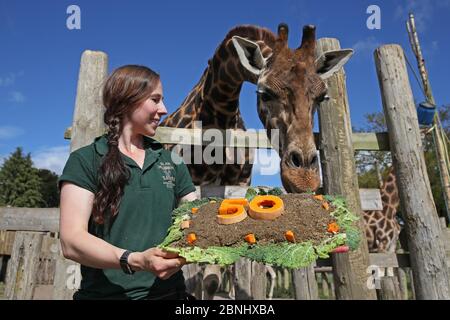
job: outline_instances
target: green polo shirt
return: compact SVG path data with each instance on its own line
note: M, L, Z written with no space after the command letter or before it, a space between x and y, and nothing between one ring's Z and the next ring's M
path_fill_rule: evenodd
M121 200L119 212L110 228L95 224L91 218L89 222L89 232L115 246L133 251L142 251L160 244L167 234L168 229L172 222L171 218L172 210L176 208L178 199L196 190L194 186L186 166L179 158L172 160L171 152L164 149L160 143L148 137L144 137L145 159L142 169L130 158L122 153L122 157L130 173L130 179L125 187L124 194ZM184 286L184 278L181 271L177 273L167 280L158 279L152 272L137 272L133 275L126 275L121 269L98 269L81 266L82 279L80 289L74 294L74 299L138 299L145 298L150 292L166 293L171 289ZM107 139L105 135L95 139L93 143L71 153L59 181L59 187L63 181L68 181L95 194L97 190L97 173L103 157L108 151Z

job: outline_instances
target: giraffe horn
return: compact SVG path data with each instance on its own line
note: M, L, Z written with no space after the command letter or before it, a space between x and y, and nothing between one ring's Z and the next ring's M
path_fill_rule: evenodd
M282 41L285 45L286 47L288 43L288 37L289 29L287 24L285 23L280 23L278 26L278 39Z
M303 27L303 32L302 41L300 47L295 51L299 54L306 58L307 57L311 59L314 59L315 53L316 37L315 35L316 31L316 27L313 25L307 25Z

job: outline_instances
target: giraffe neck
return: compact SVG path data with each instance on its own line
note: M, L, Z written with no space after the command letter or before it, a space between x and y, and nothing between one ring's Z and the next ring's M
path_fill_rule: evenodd
M386 179L383 184L383 185L380 191L383 207L383 212L388 219L392 219L395 217L399 204L399 199L397 186L395 173L393 165L390 170Z
M271 51L270 47L274 45L276 37L272 32L266 29L249 26L242 26L231 30L216 50L212 58L208 61L208 65L200 80L176 111L165 119L162 123L163 126L167 126L183 128L193 128L195 121L202 121L202 128L237 129L239 128L244 129L244 125L239 110L239 97L243 82L246 81L256 83L257 79L253 76L246 73L244 68L240 64L231 39L235 35L247 38L263 46L263 55L267 56Z

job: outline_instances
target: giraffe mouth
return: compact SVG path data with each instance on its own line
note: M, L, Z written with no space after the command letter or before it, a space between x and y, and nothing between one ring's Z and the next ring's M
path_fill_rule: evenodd
M281 178L283 185L287 192L292 193L296 193L313 192L317 190L320 186L320 178L318 170L314 169L296 168L291 168L287 166L282 164L281 167Z

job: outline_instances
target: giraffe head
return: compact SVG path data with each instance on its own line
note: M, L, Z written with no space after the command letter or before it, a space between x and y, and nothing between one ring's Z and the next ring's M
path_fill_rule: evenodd
M291 50L287 43L288 27L284 24L280 24L278 28L278 36L270 54L264 56L258 44L245 38L235 36L232 40L242 66L256 80L258 97L257 104L259 116L267 131L270 140L274 129L278 129L279 139L279 145L273 145L280 157L281 176L283 185L288 192L298 192L315 191L320 185L319 166L313 132L313 125L314 113L318 105L326 98L327 88L324 80L339 70L348 60L354 51L349 49L330 51L317 58L315 54L316 41L315 36L315 27L310 25L304 27L301 45L297 49Z

